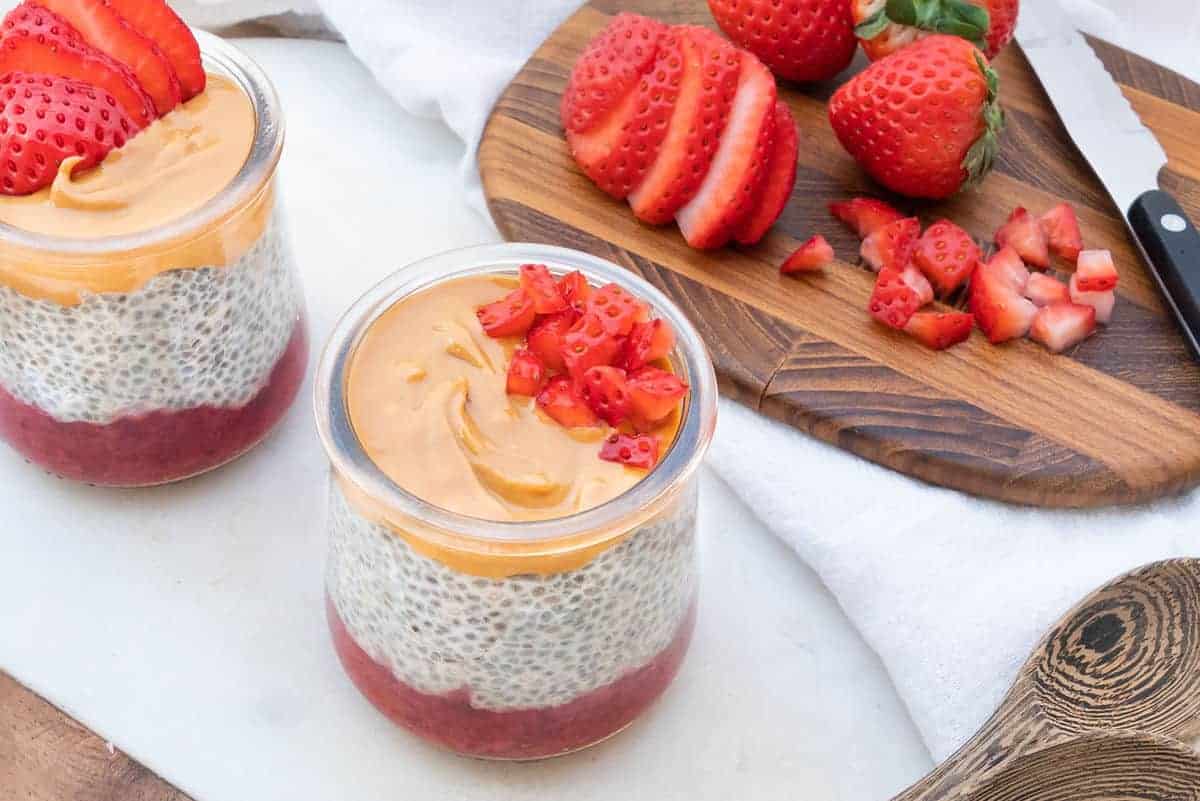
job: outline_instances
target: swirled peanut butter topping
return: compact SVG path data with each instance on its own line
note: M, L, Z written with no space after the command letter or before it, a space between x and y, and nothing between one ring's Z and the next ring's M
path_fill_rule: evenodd
M369 458L398 485L430 504L464 515L495 521L541 520L567 516L600 505L632 488L646 473L597 458L600 444L610 430L603 426L568 430L544 415L531 398L509 396L506 391L507 367L517 340L496 340L484 335L474 310L509 293L516 280L494 276L476 276L444 282L396 304L371 325L352 358L346 389L349 415L356 434Z

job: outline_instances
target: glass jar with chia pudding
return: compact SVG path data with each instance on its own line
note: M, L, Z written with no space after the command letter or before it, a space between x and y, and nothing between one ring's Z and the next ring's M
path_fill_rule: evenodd
M208 81L204 91L137 134L87 174L74 176L66 163L52 186L27 197L0 197L0 436L33 463L65 478L109 486L147 486L185 479L235 459L262 440L290 408L303 381L308 355L303 294L277 206L275 180L285 132L278 98L266 75L240 50L215 36L197 33Z
M316 382L317 425L331 463L326 581L328 621L339 658L356 687L388 718L427 740L465 755L497 759L538 759L571 752L603 740L628 726L664 692L681 666L695 623L697 586L696 473L716 426L716 381L703 342L681 311L647 281L604 260L562 248L512 243L453 251L404 268L364 296L340 322L324 354ZM625 356L605 360L622 366L577 371L574 350L556 368L540 346L561 313L580 342L602 321L591 313L606 303L638 308L636 325L615 323ZM525 278L534 286L558 286L570 303L530 310ZM601 379L620 381L621 392L602 394ZM641 394L664 403L640 403Z

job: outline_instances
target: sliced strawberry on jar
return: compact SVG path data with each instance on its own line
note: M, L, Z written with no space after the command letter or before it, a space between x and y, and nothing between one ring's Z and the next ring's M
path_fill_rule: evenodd
M533 301L536 313L540 315L556 314L565 311L568 307L567 302L563 297L553 276L545 265L539 264L526 264L519 267L519 279L521 288Z
M629 195L628 201L636 217L649 224L664 224L671 221L679 209L692 200L706 176L724 131L737 89L741 58L740 52L713 31L697 26L677 26L684 60L682 77L668 129L657 158L640 185Z
M501 299L478 309L476 313L484 332L489 336L495 338L511 337L524 335L534 323L537 315L533 299L523 289L516 289Z
M105 4L111 7L131 24L134 29L154 42L167 58L179 79L182 91L182 101L187 101L202 93L206 87L207 77L202 61L199 46L191 30L164 0L105 0Z
M631 467L647 470L651 469L658 461L659 443L658 438L650 434L632 435L616 432L606 438L599 455L602 460L619 463Z
M823 236L818 234L811 238L797 249L784 263L779 270L785 275L809 272L818 272L833 264L835 260L835 253L832 247Z
M1012 213L1007 223L996 232L994 240L998 248L1013 247L1024 263L1043 269L1049 268L1050 258L1046 234L1038 220L1031 215L1026 209L1019 207Z
M538 408L561 425L568 428L593 427L599 425L599 420L576 390L571 380L564 376L556 376L550 380L537 396L536 401Z
M1027 268L1016 250L1010 247L1005 247L993 255L988 264L1012 291L1018 294L1023 294L1031 277L1031 273Z
M81 35L63 19L32 2L26 2L12 10L2 21L3 36L0 40L0 74L11 72L54 75L88 83L116 99L138 132L158 117L154 104L129 68L84 42Z
M585 373L593 367L611 365L617 360L623 346L622 338L610 332L600 317L593 313L584 314L563 338L562 358L566 371L575 382L582 382Z
M1043 307L1071 301L1070 294L1068 286L1050 275L1042 273L1034 273L1030 275L1023 294L1038 307Z
M921 232L920 221L915 217L902 219L886 225L874 231L862 242L860 254L869 267L876 272L888 267L901 269L910 262L915 251Z
M39 4L63 18L79 32L88 44L128 67L154 102L158 115L163 116L178 106L182 99L182 89L178 77L166 56L154 42L141 34L104 0L39 0Z
M725 245L749 214L765 177L774 141L774 110L777 98L777 89L774 78L762 62L748 52L743 52L738 87L726 126L707 174L692 200L675 214L676 220L685 239L691 247L702 250L718 248Z
M996 344L1023 337L1027 334L1039 308L1019 293L1013 286L1011 277L995 261L979 265L971 279L969 305L977 323L992 344Z
M1078 274L1071 276L1069 287L1069 291L1072 303L1090 306L1095 309L1097 323L1107 325L1111 320L1116 301L1115 291L1110 289L1105 291L1091 292L1083 290L1078 283Z
M978 246L967 232L952 222L941 220L930 226L920 238L913 256L914 262L943 297L955 291L967 281L978 263L982 255Z
M1073 207L1066 203L1061 203L1042 216L1038 221L1047 239L1049 249L1057 255L1071 262L1075 262L1083 248L1083 241L1079 223Z
M599 318L607 331L614 336L623 337L628 335L636 323L643 322L649 318L648 309L644 303L613 282L594 291L587 303L586 312Z
M867 197L858 197L848 201L832 203L829 207L831 214L855 231L862 240L866 238L881 228L905 218L905 215L884 201Z
M587 369L579 386L580 395L596 415L615 428L629 417L631 407L626 381L626 371L610 366L597 366Z
M1075 275L1077 279L1077 285L1080 290L1086 292L1102 292L1115 289L1119 281L1119 276L1114 264L1111 252L1107 250L1082 251L1078 257Z
M79 159L72 169L72 174L92 168L101 162L110 151L121 148L137 131L114 97L86 83L57 76L10 72L0 77L0 195L27 195L52 185L60 167L69 158Z
M547 368L563 373L566 369L562 354L565 346L565 338L580 316L572 308L560 313L538 319L526 334L526 343L529 350L537 356Z
M535 397L541 390L547 381L547 372L546 367L538 357L527 349L521 348L514 352L508 371L506 387L508 394Z
M956 312L917 312L903 329L923 344L933 350L945 350L968 339L974 326L974 318L972 314Z
M569 306L581 315L585 311L586 305L592 294L593 290L584 275L577 270L560 277L558 284L559 293Z
M782 101L777 101L774 113L774 144L767 168L767 174L761 185L758 199L751 212L735 233L734 239L742 245L753 245L761 240L781 215L793 191L797 171L799 139L795 121L789 107Z
M620 13L590 42L574 66L561 102L560 113L563 126L569 133L583 133L602 123L608 116L635 88L639 80L655 61L660 37L666 33L668 26L656 20L632 13Z
M1054 353L1060 353L1080 343L1096 330L1096 310L1090 306L1067 302L1058 303L1042 308L1035 317L1028 336L1041 344Z
M669 355L675 347L676 339L675 332L668 322L660 318L648 321L636 323L625 342L619 361L620 366L629 371L635 371Z
M677 408L681 400L687 395L688 385L674 374L654 367L645 367L627 377L627 386L630 402L630 415L639 429L644 430L660 423L670 416Z
M912 282L903 270L892 267L885 267L879 274L868 307L870 314L881 323L897 330L903 330L914 316L926 302L920 290L912 286Z

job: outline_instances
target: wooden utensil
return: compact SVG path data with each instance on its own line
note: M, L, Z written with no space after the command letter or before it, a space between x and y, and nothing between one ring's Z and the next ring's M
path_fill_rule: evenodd
M1200 559L1155 563L1123 576L1088 596L1053 627L1027 661L1003 703L978 734L928 776L896 797L895 801L934 801L970 797L971 801L1031 801L1035 798L1098 801L1109 798L1200 799L1200 757L1182 742L1200 736ZM1021 788L1053 784L1050 794L1024 795ZM1186 794L1159 793L1162 787L1189 787ZM1160 770L1144 771L1138 767L1148 761L1160 763Z
M934 355L907 337L872 324L865 310L875 276L854 265L859 241L828 214L828 202L862 193L882 195L838 144L828 124L826 102L835 85L780 86L801 127L799 177L792 199L775 231L759 247L703 254L689 249L673 227L657 229L638 224L626 205L606 196L582 175L567 153L559 122L559 102L572 64L592 36L619 10L637 11L669 21L714 25L703 0L591 0L542 45L497 103L479 150L479 165L492 215L505 238L572 246L621 263L654 283L678 302L706 338L726 395L857 455L926 481L1006 501L1056 507L1087 507L1147 501L1200 484L1200 365L1193 361L1116 209L1070 140L1018 46L1009 47L996 61L1009 122L996 172L977 189L941 204L898 203L929 223L945 215L984 241L1021 205L1040 213L1063 199L1077 206L1088 245L1113 250L1121 272L1120 299L1113 324L1066 356L1054 356L1030 341L993 348L979 336L947 353ZM1195 220L1200 218L1200 86L1117 48L1092 42L1143 120L1155 131L1171 158L1161 180ZM799 243L818 231L826 235L843 261L822 278L782 278L777 268Z

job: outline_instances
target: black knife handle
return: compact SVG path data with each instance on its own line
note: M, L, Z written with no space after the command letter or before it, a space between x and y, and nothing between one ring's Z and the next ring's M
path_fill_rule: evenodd
M1134 203L1128 215L1132 230L1150 262L1184 332L1194 355L1200 360L1200 233L1176 200L1169 194L1160 190L1153 190L1142 195Z

